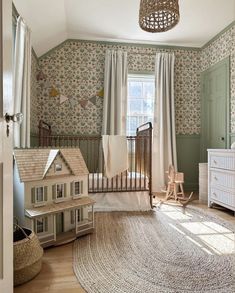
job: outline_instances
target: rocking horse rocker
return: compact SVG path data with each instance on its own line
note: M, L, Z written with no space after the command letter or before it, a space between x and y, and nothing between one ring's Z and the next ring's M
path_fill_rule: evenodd
M182 206L186 206L191 200L193 195L193 192L192 191L189 197L186 197L185 195L183 186L184 182L184 173L180 172L176 172L174 166L170 165L167 174L168 172L168 181L167 188L166 190L162 190L165 194L166 192L165 200L164 198L163 202L169 201L167 200L173 199L177 202L179 202Z

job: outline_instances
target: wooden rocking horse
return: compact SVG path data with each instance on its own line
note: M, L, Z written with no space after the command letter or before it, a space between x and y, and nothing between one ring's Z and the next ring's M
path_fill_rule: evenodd
M173 199L177 202L184 206L188 204L191 200L193 193L192 191L189 197L186 197L185 195L183 186L184 182L184 173L180 172L176 172L174 166L170 165L167 173L168 173L168 182L167 189L162 191L166 193L165 200L164 198L163 202Z

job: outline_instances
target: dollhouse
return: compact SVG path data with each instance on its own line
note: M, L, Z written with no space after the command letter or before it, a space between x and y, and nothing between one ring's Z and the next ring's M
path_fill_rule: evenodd
M54 149L41 148L37 149L15 149L14 154L15 159L14 168L14 215L19 219L20 224L33 230L37 235L42 246L59 245L70 241L79 236L92 232L94 229L94 201L88 197L88 170L79 148L66 148Z

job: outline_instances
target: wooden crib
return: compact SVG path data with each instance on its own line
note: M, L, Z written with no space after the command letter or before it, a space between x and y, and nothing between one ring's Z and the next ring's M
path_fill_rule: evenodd
M89 176L88 187L89 193L127 192L148 191L150 198L150 203L152 208L152 124L149 122L137 128L136 132L136 136L127 136L129 160L129 170L123 173L110 179L106 178L104 174L104 160L102 148L102 136L97 136L67 135L69 136L54 134L51 125L43 121L40 121L39 126L39 133L37 146L42 147L79 147L82 153L90 173Z

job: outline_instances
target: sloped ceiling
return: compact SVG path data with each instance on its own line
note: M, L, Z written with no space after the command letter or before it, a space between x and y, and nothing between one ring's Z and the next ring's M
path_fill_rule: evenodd
M29 0L13 0L18 11L26 21L32 30L32 40L35 51L40 56L63 41L69 38L110 41L129 42L145 43L163 45L171 45L197 47L201 47L218 33L235 20L235 0L179 0L181 17L180 23L173 29L167 32L154 34L145 32L140 29L138 23L139 4L141 0Z

